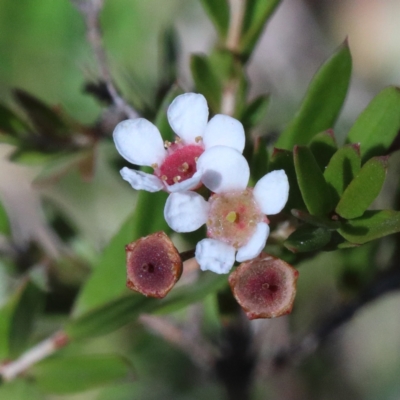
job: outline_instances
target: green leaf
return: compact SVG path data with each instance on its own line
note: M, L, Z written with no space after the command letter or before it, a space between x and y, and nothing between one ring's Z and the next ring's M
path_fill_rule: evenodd
M179 86L174 84L170 89L164 98L160 106L155 119L155 124L159 130L164 140L167 140L171 142L175 141L175 133L172 129L168 121L167 112L168 108L174 99L179 95L183 93L183 90Z
M9 400L45 400L44 395L40 393L35 385L23 379L18 379L11 382L8 382L0 385L0 399Z
M350 130L348 136L348 140L352 143L361 143L361 153L363 160L369 159L373 156L382 155L391 145L400 129L400 88L396 87L387 87L380 92L369 104L365 110L360 115Z
M6 107L0 103L0 131L5 133L10 134L17 138L21 139L25 139L30 131L30 129L16 114Z
M308 252L317 250L323 247L328 244L331 238L331 231L320 227L313 227L308 225L304 225L299 228L288 237L284 243L284 246L294 253L301 252Z
M278 170L283 169L288 177L289 185L289 196L288 201L284 208L285 211L289 213L292 208L301 209L306 209L299 187L296 174L293 157L293 153L291 151L274 148L274 150L270 160L269 167L269 171Z
M258 125L266 115L267 111L270 101L269 95L260 95L251 102L243 111L239 119L242 123L244 127L246 132L251 129Z
M324 172L324 176L326 181L330 187L333 201L334 204L337 205L344 191L360 170L361 166L361 159L358 145L345 145L334 154Z
M353 243L361 244L395 233L400 232L400 212L391 210L377 210L373 211L366 211L363 216L345 222L338 231L345 239Z
M308 213L304 211L295 209L291 210L292 215L301 220L311 225L329 230L335 230L339 228L341 224L339 221L335 221L330 219L326 217L315 216Z
M225 38L227 34L228 30L230 14L229 10L229 6L226 0L200 0L205 10L214 24L221 38Z
M333 55L323 64L314 77L309 86L300 108L293 119L279 137L275 146L291 150L294 145L305 145L318 133L333 127L343 105L347 92L350 80L352 65L352 60L347 41L345 41Z
M333 130L329 129L316 135L311 141L309 147L322 171L324 172L329 162L333 155L337 150L337 146L336 141Z
M159 52L160 77L161 85L162 87L166 85L169 87L176 81L177 77L177 67L179 52L179 46L178 35L175 28L172 26L168 26L162 33L161 39L162 41Z
M0 201L0 234L7 235L9 235L11 232L10 225L7 213L2 203Z
M62 356L47 359L33 366L29 371L29 376L33 378L39 388L46 393L61 394L76 393L105 385L119 379L127 378L132 369L131 365L125 359L120 356L109 354L98 355Z
M243 22L242 31L239 48L241 56L246 60L250 57L255 46L264 29L264 27L281 1L282 0L248 0L245 2L246 6Z
M257 142L255 146L255 150L252 157L251 164L251 170L252 176L255 182L256 182L265 175L268 171L268 161L269 157L266 144L262 137L258 137Z
M58 158L62 153L48 153L21 148L12 153L10 160L14 162L30 166L37 166L45 164L52 162Z
M378 195L383 185L386 176L388 156L382 157L375 157L366 162L356 176L347 187L344 192L335 210L342 218L350 219L360 217Z
M167 194L163 192L151 193L144 191L140 191L135 211L127 220L105 249L99 263L86 283L82 288L74 307L73 315L78 316L91 309L118 297L127 291L126 286L126 261L125 246L131 242L156 231L163 230L167 232L170 231L163 217L163 210Z
M304 146L295 146L293 154L294 156L294 163L299 187L304 201L310 214L318 216L324 216L332 210L332 205L329 188L324 178L323 174L316 161L310 149Z
M222 88L221 83L216 75L213 70L207 57L203 55L198 55L194 54L196 55L192 55L190 64L193 78L196 86L197 91L201 93L206 97L208 104L214 114L220 112L221 102L221 98Z
M21 89L14 89L14 95L18 102L23 108L29 117L38 134L45 137L64 137L68 135L70 131L57 113L40 100Z

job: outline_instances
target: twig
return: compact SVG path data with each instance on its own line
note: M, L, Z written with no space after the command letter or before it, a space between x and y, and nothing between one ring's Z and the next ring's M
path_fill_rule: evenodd
M33 365L51 355L56 351L65 346L68 342L68 338L65 332L60 331L36 345L23 354L17 359L13 361L0 365L0 375L4 381L11 381L23 373Z
M82 14L85 20L87 32L87 39L92 48L98 64L100 76L104 81L106 87L117 109L125 114L129 118L137 118L138 114L131 106L127 104L123 98L119 94L112 80L110 71L108 66L107 59L103 46L102 35L99 20L99 15L103 6L104 0L71 0Z

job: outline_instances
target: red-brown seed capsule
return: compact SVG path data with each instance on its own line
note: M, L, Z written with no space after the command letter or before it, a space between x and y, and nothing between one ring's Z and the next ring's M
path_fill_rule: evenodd
M172 242L164 232L158 232L134 241L126 246L127 265L127 287L150 297L161 298L165 297L179 279L182 272L182 262L179 253Z
M249 319L266 318L272 318L288 314L291 312L296 292L296 283L299 274L297 270L282 260L274 257L265 253L261 253L258 257L253 260L242 263L229 277L229 283L235 298L244 310Z

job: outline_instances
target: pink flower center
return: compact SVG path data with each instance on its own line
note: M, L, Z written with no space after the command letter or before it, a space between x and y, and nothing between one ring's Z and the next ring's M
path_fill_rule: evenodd
M207 224L207 233L209 237L219 240L238 248L246 244L251 237L255 233L257 223L262 222L266 217L261 213L252 193L252 188L239 192L238 191L212 195L209 201L210 206L209 217Z
M198 158L204 151L204 147L197 145L182 145L175 143L168 148L168 153L169 153L161 166L155 170L155 174L167 184L172 185L176 183L181 182L190 178L194 175L197 169L196 164Z

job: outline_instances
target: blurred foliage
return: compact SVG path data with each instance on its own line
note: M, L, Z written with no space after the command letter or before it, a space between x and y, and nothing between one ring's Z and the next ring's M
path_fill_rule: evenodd
M8 162L35 173L30 182L38 193L41 218L58 251L50 252L38 234L29 243L17 242L12 201L0 201L0 399L17 399L76 399L68 394L80 394L82 399L114 400L175 398L184 399L230 398L274 398L279 385L260 371L280 362L275 353L289 342L266 343L261 338L265 326L246 322L227 287L227 276L190 271L164 300L150 299L126 290L125 244L161 229L172 236L162 214L167 193L135 193L119 182L118 170L123 165L111 143L112 128L125 117L115 104L85 37L84 21L71 1L0 1L0 59L0 145L9 150ZM398 176L390 178L391 192L384 191L386 175L399 169L397 153L400 128L400 89L394 85L383 89L374 97L349 130L343 145L333 132L349 90L353 60L347 40L318 68L296 113L280 131L277 142L263 124L273 95L264 92L252 98L248 67L262 33L281 2L277 0L247 0L239 11L239 30L233 30L229 0L158 3L124 0L105 2L100 21L104 34L104 43L116 88L139 115L154 121L166 141L174 138L165 113L173 98L189 89L182 72L182 33L173 23L175 14L192 7L205 22L208 17L215 28L215 47L205 54L190 54L189 68L194 90L206 96L211 114L226 112L226 98L230 99L230 113L244 124L247 140L244 153L251 167L253 184L269 171L284 169L290 182L289 200L282 214L271 219L271 237L265 250L300 268L298 296L293 314L275 323L276 336L301 336L310 331L321 336L337 327L329 319L334 306L340 309L350 298L359 307L399 286L400 211L389 208L398 208ZM361 399L357 388L331 354L317 350L302 367L283 366L298 376L299 398L331 398L339 380L348 379L341 398ZM68 341L52 343L51 355L11 378L3 371L43 339L60 330L67 334ZM173 237L182 250L192 249L202 231ZM399 394L398 381L388 379L377 382L374 394L385 382L388 399ZM145 325L142 315L153 318L159 325ZM327 382L326 374L335 375L335 382ZM343 324L353 314L342 315ZM398 361L390 371L400 370ZM389 201L380 206L385 195Z

